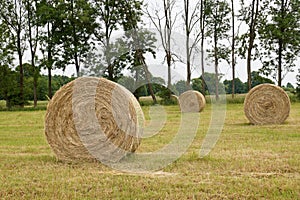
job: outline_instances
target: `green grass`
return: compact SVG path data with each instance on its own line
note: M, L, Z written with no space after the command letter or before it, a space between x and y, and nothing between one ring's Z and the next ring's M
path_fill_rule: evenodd
M300 103L293 103L290 116L284 125L273 125L257 126L249 125L243 113L243 104L228 104L225 124L219 140L212 152L207 157L200 159L198 153L209 124L211 109L209 104L201 115L199 128L192 144L184 155L176 161L163 169L161 173L151 174L136 174L122 173L111 169L99 163L66 163L58 161L47 143L44 134L44 119L45 111L40 110L28 112L24 111L0 112L0 199L300 199ZM174 133L177 129L180 118L177 105L163 107L168 114L166 124L158 135L148 139L143 140L138 152L147 152L158 149L172 140ZM149 107L143 106L147 118Z
M19 106L14 106L11 108L10 109L6 108L6 105L4 100L0 100L0 111L33 111L42 110L46 110L47 108L48 101L39 101L37 102L37 106L38 107L34 108L34 104L33 101L29 101L28 103L30 104L24 106L24 108L18 107Z

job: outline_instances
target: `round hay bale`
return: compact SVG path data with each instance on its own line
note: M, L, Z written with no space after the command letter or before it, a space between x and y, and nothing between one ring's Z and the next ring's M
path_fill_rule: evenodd
M60 160L75 160L79 159L90 160L99 160L102 162L116 162L123 158L127 153L136 151L140 143L144 120L144 116L140 106L135 97L124 87L103 78L93 78L83 77L75 80L67 84L57 91L48 105L45 120L45 132L47 140L54 152Z
M275 85L269 84L262 84L257 86L250 90L250 91L246 96L244 103L244 111L246 116L251 123L256 125L271 124L280 124L284 122L288 118L290 110L290 101L289 97L285 91L281 88Z
M180 95L178 99L179 101L181 112L201 112L205 108L206 102L205 98L200 92L193 90L188 90Z

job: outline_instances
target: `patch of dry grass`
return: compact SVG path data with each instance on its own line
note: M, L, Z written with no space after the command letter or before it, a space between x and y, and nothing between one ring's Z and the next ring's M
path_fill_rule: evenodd
M17 112L0 112L0 199L7 199L300 199L300 103L292 104L291 114L285 124L268 126L255 126L248 124L247 120L243 113L243 104L227 104L227 109L225 125L217 144L208 157L200 159L198 153L209 124L211 109L209 105L201 114L200 123L195 139L187 151L181 158L155 174L132 174L119 172L97 163L65 163L57 161L45 139L43 123L45 111ZM138 152L148 152L159 148L171 141L177 129L180 118L178 106L166 106L167 121L160 133L149 139L144 139ZM143 107L146 114L149 107Z

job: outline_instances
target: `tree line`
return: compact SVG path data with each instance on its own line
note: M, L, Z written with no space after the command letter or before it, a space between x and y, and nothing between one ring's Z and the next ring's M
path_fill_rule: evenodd
M205 95L207 89L205 83L212 78L206 72L204 53L207 53L214 68L214 85L216 98L218 98L220 77L219 70L221 62L226 62L232 67L232 80L228 82L233 98L238 84L235 72L237 58L246 59L248 77L246 91L250 90L253 85L253 79L252 62L259 59L263 65L258 74L274 79L280 87L287 73L292 71L299 67L295 61L299 58L300 46L300 0L260 0L239 1L240 9L236 10L234 1L218 0L179 1L173 0L158 1L156 5L139 0L44 0L15 0L13 1L0 1L0 63L1 71L0 75L1 97L9 102L13 97L17 96L16 104L23 106L27 99L24 84L30 77L32 84L33 99L35 107L39 96L40 72L42 68L47 69L47 95L50 99L54 92L53 88L52 71L59 68L64 70L68 67L75 67L76 77L84 75L104 76L113 81L119 81L123 76L124 70L129 70L134 81L132 84L138 85L140 80L147 80L147 90L155 102L155 93L157 88L150 83L153 77L149 71L145 55L156 57L156 48L155 44L158 40L164 51L168 73L166 87L172 88L172 67L176 61L185 63L187 76L185 82L185 89L196 87L191 78L193 65L198 65L201 70L201 85L197 85L199 90ZM184 29L185 41L185 54L183 59L172 50L173 39L178 24ZM158 36L146 29L145 16L159 33ZM194 64L192 59L196 55L200 55L200 63ZM12 85L18 88L17 94L10 95ZM114 40L113 35L119 32L124 32L123 36ZM240 33L238 22L246 27L246 31ZM166 98L170 97L171 92L166 92ZM25 61L29 53L30 60Z

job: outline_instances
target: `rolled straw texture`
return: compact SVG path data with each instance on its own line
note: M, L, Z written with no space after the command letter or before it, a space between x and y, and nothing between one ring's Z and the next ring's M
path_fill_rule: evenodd
M200 92L193 90L188 90L180 95L178 99L179 101L181 112L201 112L205 108L206 102L205 98Z
M123 87L115 83L102 78L93 78L83 77L75 80L67 84L57 91L48 105L45 120L45 133L49 144L52 148L54 152L60 160L75 160L79 159L98 160L102 162L116 162L123 158L127 153L136 151L140 143L144 119L143 113L139 104L133 95Z
M290 111L290 101L289 97L285 91L281 88L275 85L269 84L262 84L257 86L250 90L250 91L246 96L244 103L244 111L246 116L251 123L256 125L271 124L280 124L284 122L288 118Z

